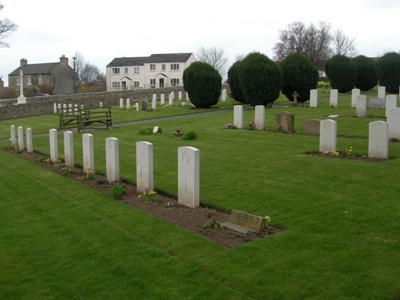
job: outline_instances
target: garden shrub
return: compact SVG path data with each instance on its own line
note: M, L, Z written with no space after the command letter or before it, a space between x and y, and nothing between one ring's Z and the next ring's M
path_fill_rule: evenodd
M183 137L184 140L193 140L197 138L197 134L193 131L189 131L185 132L185 133Z
M282 92L290 101L294 101L293 93L296 91L298 95L297 101L303 103L309 99L311 89L316 89L318 82L318 71L316 68L307 57L299 53L295 53L287 56L281 64L281 68L283 73L284 82Z
M246 102L253 106L260 105L268 106L268 104L272 103L279 97L283 82L283 77L282 72L278 65L271 60L266 56L258 52L253 52L249 54L241 61L239 69L239 78L244 97Z
M376 70L376 65L373 59L367 57L363 55L360 55L352 59L355 64L356 64L357 68L357 80L354 86L362 91L367 91L373 88L377 85L378 81Z
M400 79L400 54L395 52L388 52L379 59L376 66L377 70L377 74L379 81L379 86L386 86L386 91L390 93L399 93Z
M187 68L185 70L183 74L183 82L185 91L189 94L190 101L195 107L202 108L208 108L218 103L221 92L222 78L218 71L210 65L206 63L202 62L194 62Z
M245 99L243 93L240 83L239 76L239 70L241 61L237 61L230 67L227 74L228 74L228 79L229 85L231 92L232 98L236 101L240 102L245 103Z
M355 85L357 78L357 67L355 63L349 58L343 55L336 55L327 61L325 68L327 76L330 81L332 89L337 89L340 93L344 93L349 91L353 89Z

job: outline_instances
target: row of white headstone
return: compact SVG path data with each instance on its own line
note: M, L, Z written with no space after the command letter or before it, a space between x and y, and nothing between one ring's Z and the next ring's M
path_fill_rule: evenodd
M189 207L194 208L199 206L200 175L200 151L193 147L178 147L178 203ZM136 142L136 173L137 191L140 193L154 189L153 174L153 145L145 141ZM106 179L110 183L120 180L119 155L119 142L117 138L113 137L109 137L105 139L106 155ZM82 135L83 172L95 171L94 158L93 135L87 133ZM68 167L74 167L74 143L72 131L64 131L64 165ZM58 133L56 129L49 129L50 159L53 162L58 162ZM12 146L18 146L19 150L24 150L24 139L22 126L18 126L18 139L16 135L15 125L10 125L11 138L10 139ZM27 128L26 133L27 147L27 151L33 153L32 136L32 130Z
M375 121L369 123L369 130L368 153L368 157L371 158L388 159L388 123L381 121ZM320 152L326 153L336 151L337 129L337 122L330 119L321 120L320 125Z

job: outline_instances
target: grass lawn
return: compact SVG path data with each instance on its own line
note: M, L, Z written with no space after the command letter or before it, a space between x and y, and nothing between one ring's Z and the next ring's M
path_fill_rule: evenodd
M192 146L200 149L200 203L226 210L239 209L261 216L270 215L273 225L286 229L281 233L228 249L170 225L69 180L21 160L0 150L1 199L0 209L0 299L69 299L73 298L118 299L394 299L400 298L400 203L400 143L389 143L389 161L379 162L310 156L305 153L319 150L319 137L301 135L301 124L304 119L323 119L333 114L338 114L338 151L352 145L355 154L366 155L368 151L368 122L384 119L384 111L368 110L368 119L355 118L355 109L350 107L350 98L346 94L339 102L339 108L329 108L329 101L321 101L319 108L299 107L276 107L266 110L267 131L225 129L225 124L233 122L233 112L184 117L179 119L161 120L92 132L95 145L95 169L105 172L105 138L111 136L119 138L121 178L135 183L135 142L144 140L154 144L154 180L156 190L173 195L177 194L177 147ZM284 110L295 114L295 135L275 132L275 114ZM33 139L34 150L49 154L49 137L44 135ZM173 138L173 133L178 126L184 131L194 130L199 138L189 141ZM81 133L74 135L75 162L82 165ZM158 125L164 133L150 136L139 135L139 129ZM244 110L244 125L254 120L254 109ZM9 136L9 121L1 121L0 126L2 136ZM36 129L26 124L35 132L46 132L51 126L40 125L42 129ZM63 140L59 135L59 157L63 156ZM11 123L18 126L31 118L23 118Z

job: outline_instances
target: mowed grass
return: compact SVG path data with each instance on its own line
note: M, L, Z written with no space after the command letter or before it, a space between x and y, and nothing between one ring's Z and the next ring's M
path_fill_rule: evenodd
M369 118L355 118L355 109L350 107L349 96L339 99L339 109L329 108L329 101L322 101L319 108L276 107L266 110L266 131L225 129L225 124L233 122L233 111L137 124L93 132L95 147L95 169L105 172L105 138L111 136L119 138L120 147L121 177L125 180L135 183L135 142L148 141L154 144L154 177L156 189L175 196L177 192L177 147L192 146L200 149L200 203L225 210L238 209L263 216L270 215L273 225L286 229L281 233L228 249L163 222L91 190L0 151L1 196L0 241L0 298L65 299L78 298L157 299L393 299L400 297L400 244L399 240L400 194L400 143L389 143L389 160L380 162L314 157L306 154L319 149L319 137L301 135L301 124L304 119L322 119L338 114L338 151L352 145L355 154L366 155L368 151L368 122L384 119L384 111L369 111ZM284 110L295 114L295 134L275 132L275 114ZM194 130L198 136L197 140L187 141L173 138L173 133L178 125L183 131ZM49 155L49 138L45 136L33 138L34 149ZM75 164L82 164L81 134L75 133ZM164 133L150 136L138 135L141 128L160 126ZM244 125L254 120L254 109L244 110ZM63 140L59 135L59 156L63 156Z

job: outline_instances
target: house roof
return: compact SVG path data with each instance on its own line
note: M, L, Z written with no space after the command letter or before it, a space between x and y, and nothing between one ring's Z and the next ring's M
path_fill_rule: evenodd
M131 66L143 66L144 64L155 63L173 63L186 62L190 57L193 53L173 53L169 54L153 54L148 57L128 57L114 58L106 67Z
M27 64L19 67L9 74L9 76L18 76L20 72L21 69L24 75L46 74L50 74L54 68L61 64L59 63L61 62L57 62L55 63L47 63L31 64Z

